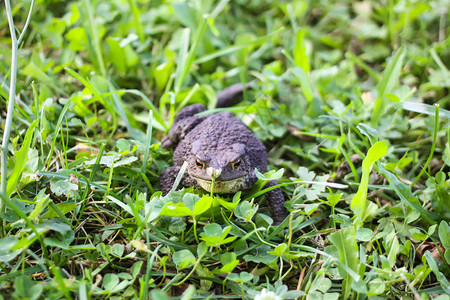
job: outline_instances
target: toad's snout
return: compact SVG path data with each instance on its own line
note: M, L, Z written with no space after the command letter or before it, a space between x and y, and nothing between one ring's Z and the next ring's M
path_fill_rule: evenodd
M222 169L220 168L217 169L212 167L208 167L207 169L206 167L206 172L213 180L219 177L222 171Z

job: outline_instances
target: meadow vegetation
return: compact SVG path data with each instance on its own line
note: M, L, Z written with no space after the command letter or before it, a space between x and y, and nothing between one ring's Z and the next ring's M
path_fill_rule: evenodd
M31 0L15 1L6 9L5 0L0 7L0 133L8 141L2 166L0 249L0 299L255 299L449 299L450 289L450 110L450 24L448 0L279 1L247 0L108 0L53 1L35 0L30 16ZM177 112L190 103L203 103L213 112L217 93L229 85L251 82L251 89L244 91L243 101L229 110L236 114L268 148L270 166L252 191L229 196L212 195L192 188L161 195L158 174L171 164L173 152L159 147ZM274 226L261 188L271 179L279 180L291 215L279 226ZM18 57L15 64L7 14L14 18ZM9 97L12 86L16 89L14 104ZM22 35L28 16L29 26Z

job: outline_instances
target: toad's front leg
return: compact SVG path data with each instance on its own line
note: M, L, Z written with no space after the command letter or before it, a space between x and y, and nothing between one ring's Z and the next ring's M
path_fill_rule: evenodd
M285 199L283 194L280 188L276 188L266 193L266 198L268 202L271 214L275 225L280 225L288 215L288 213L284 205ZM263 188L269 188L273 186L278 185L278 181L272 180L267 183Z

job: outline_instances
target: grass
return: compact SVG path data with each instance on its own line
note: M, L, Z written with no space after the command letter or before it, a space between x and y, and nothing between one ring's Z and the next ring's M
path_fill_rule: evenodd
M7 17L0 18L0 91L1 131L7 138L2 174L0 252L0 297L6 299L202 299L261 299L264 294L269 299L447 299L450 292L450 172L449 19L444 0L414 1L235 1L70 1L60 2L38 1L28 19L30 1L14 2L10 10L18 33L19 39L16 64L13 59L14 37L10 36ZM200 102L213 109L217 92L237 82L246 83L256 79L240 105L231 109L268 148L270 167L251 191L225 197L191 189L175 191L162 198L159 185L159 173L171 164L172 152L158 146L182 106ZM280 182L291 214L280 226L274 226L264 199L263 183L275 179ZM5 17L7 9L2 5L0 12ZM16 103L8 101L15 93Z

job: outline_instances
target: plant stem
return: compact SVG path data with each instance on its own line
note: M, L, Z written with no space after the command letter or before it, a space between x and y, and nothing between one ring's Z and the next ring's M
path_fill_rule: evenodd
M17 70L18 41L16 37L14 24L10 2L9 0L5 0L6 12L10 30L12 46L11 69L10 84L10 88L9 92L7 114L6 118L2 143L1 162L1 180L0 193L6 196L7 186L7 164L8 144L11 130L12 120L14 110ZM0 201L0 212L4 212L5 206L4 201Z
M34 4L34 0L31 0L31 2L29 12L24 26L18 40L17 39L17 44L20 44L22 41L25 33L28 27L29 23L31 19L31 15L33 10Z
M433 156L436 144L438 128L439 124L439 104L435 104L435 118L434 131L433 140L430 153L426 162L419 174L416 177L410 186L413 187L416 183L421 177L428 167L430 163Z
M197 231L197 221L195 217L195 215L193 215L193 226L194 236L197 243L198 244L200 243L198 238Z
M5 0L5 5L8 23L9 25L12 46L11 63L10 86L8 100L8 104L3 136L1 147L1 158L0 167L1 171L0 184L0 194L7 196L7 162L8 146L11 130L15 101L17 70L18 46L23 38L30 21L33 7L34 5L34 0L31 1L30 8L24 27L18 39L17 40L15 29L10 0ZM5 210L5 203L0 198L0 213ZM0 235L3 227L3 224L0 224Z

